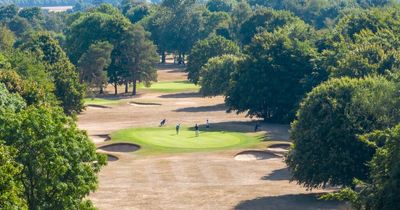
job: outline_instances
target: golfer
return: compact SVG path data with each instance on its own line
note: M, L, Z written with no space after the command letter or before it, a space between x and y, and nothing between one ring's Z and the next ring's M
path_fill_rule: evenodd
M258 123L257 122L254 128L254 132L257 132L259 127L260 127Z
M160 123L159 127L161 127L165 125L166 121L166 119L163 119Z
M195 133L197 138L199 135L199 127L196 123L195 125L194 129L195 127Z
M206 123L206 129L209 129L210 125L209 124L209 120L207 118Z
M177 124L176 127L176 135L180 134L179 133L180 128L180 124Z

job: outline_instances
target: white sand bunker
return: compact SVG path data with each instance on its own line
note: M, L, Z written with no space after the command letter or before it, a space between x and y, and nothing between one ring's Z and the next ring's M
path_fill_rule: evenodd
M90 104L86 106L87 108L92 109L107 109L111 108L111 107L100 105L98 105Z
M267 151L269 151L273 153L278 155L282 155L288 152L290 147L290 144L274 144L267 148Z
M104 151L113 152L133 152L140 149L140 146L135 144L125 143L114 143L116 144L111 144L99 147L98 149L100 149Z
M132 101L128 103L131 104L129 105L140 107L156 106L161 106L161 104L157 103L152 103L138 102L134 102Z
M113 162L118 160L120 159L116 156L109 154L107 154L107 157L109 162Z
M279 157L275 155L268 152L262 151L252 150L250 151L245 151L237 154L234 158L239 161L252 161L257 160L274 159L280 159Z
M101 134L99 135L93 135L89 136L91 140L95 143L100 143L111 140L111 137L107 134Z

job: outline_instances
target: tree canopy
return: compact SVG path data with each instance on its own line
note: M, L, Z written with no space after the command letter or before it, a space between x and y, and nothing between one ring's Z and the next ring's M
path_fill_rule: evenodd
M371 160L376 148L373 143L364 139L359 139L358 135L366 134L376 129L380 129L392 126L399 122L398 97L397 85L381 77L368 77L364 79L352 79L344 77L340 79L332 79L313 89L302 102L297 113L297 119L291 124L291 136L294 144L286 160L294 180L303 185L311 188L329 185L337 185L352 186L354 178L362 180L368 179L368 171L367 162Z

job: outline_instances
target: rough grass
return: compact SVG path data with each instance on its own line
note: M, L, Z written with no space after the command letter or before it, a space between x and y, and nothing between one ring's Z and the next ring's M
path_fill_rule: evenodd
M136 128L120 130L111 134L112 141L119 142L128 142L137 144L141 146L141 150L137 153L144 154L173 153L185 152L208 151L220 150L238 148L247 148L258 144L263 140L263 136L256 136L238 132L231 132L211 130L200 130L200 135L196 138L193 128L181 127L179 134L177 135L174 127L157 127L155 128Z
M142 84L138 84L138 90L143 90L152 92L169 93L183 92L192 91L197 91L199 90L199 86L193 84L188 81L170 81L166 82L161 82L153 83L150 87L146 87Z

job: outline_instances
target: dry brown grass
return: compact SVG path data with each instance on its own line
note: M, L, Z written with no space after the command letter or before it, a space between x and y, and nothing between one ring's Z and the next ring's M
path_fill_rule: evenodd
M338 203L319 201L315 199L315 195L295 183L289 181L289 174L282 158L269 158L253 161L238 161L234 159L235 155L245 150L230 150L215 152L163 155L153 156L139 156L133 153L112 153L118 160L109 163L99 174L99 189L89 197L99 209L208 209L212 210L217 209L335 209L339 207ZM223 110L223 97L205 98L193 93L172 94L146 93L135 97L135 100L158 103L162 105L154 107L148 106L138 107L129 105L130 98L118 105L110 105L110 109L89 109L79 116L79 126L93 136L98 145L103 145L106 135L112 132L123 128L157 126L162 118L166 118L168 124L182 123L187 125L202 124L208 118L212 126L230 130L249 132L253 130L254 122L242 115L228 114ZM263 124L260 132L275 140L288 141L288 125ZM159 77L161 81L172 80L186 77L185 73L171 69L159 71ZM267 142L254 149L266 149ZM316 189L313 193L324 192Z

